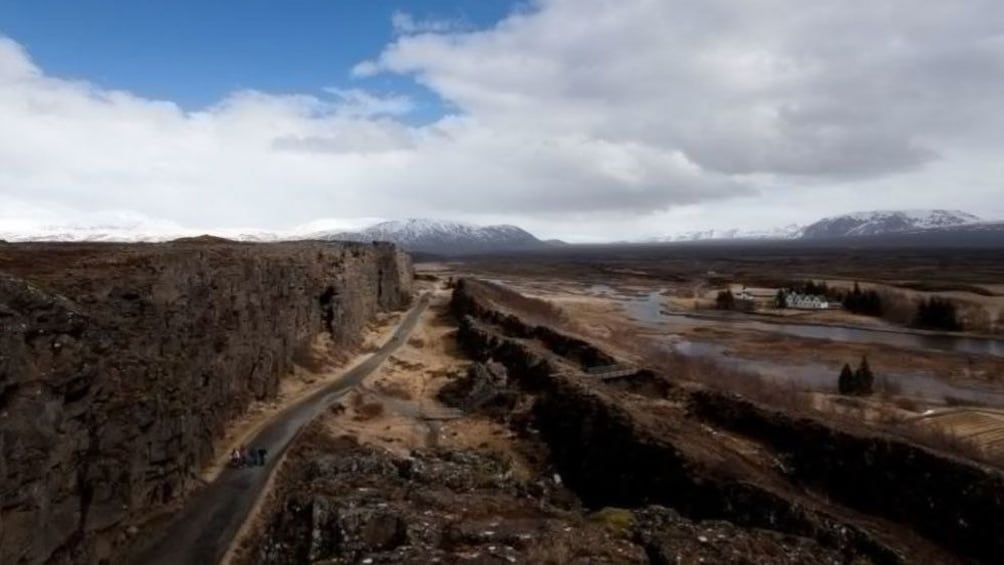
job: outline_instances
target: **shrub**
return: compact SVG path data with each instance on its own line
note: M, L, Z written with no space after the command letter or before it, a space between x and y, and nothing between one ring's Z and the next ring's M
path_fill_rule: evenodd
M736 303L735 297L729 289L718 293L716 297L716 308L724 310L730 310L735 309Z
M634 516L630 510L620 508L606 507L596 512L589 516L589 520L602 524L611 530L617 533L623 533L629 530L632 526L634 522Z

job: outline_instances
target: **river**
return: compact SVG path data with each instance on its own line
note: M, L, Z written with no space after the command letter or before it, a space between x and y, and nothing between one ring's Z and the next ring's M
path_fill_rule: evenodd
M1004 340L998 339L957 335L917 333L901 331L786 322L778 323L751 319L749 315L736 312L716 312L712 314L699 314L683 312L668 312L663 309L661 291L651 292L639 298L624 294L606 285L594 285L588 289L592 294L601 294L619 301L630 316L637 321L666 328L670 333L678 333L696 327L727 327L806 338L889 346L900 348L942 351L964 354L1004 357Z

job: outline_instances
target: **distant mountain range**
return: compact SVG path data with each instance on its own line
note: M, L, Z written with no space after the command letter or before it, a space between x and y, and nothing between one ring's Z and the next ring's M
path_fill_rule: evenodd
M993 231L1000 229L1001 223L985 221L974 215L960 211L934 209L930 210L889 210L860 212L825 218L806 226L792 225L766 230L748 230L734 229L694 231L648 238L642 242L669 242L723 240L812 240L835 239L912 233L916 232L956 230L964 228L968 231L978 230Z
M946 210L895 210L862 212L829 217L805 226L792 225L766 230L713 229L680 233L638 240L632 243L664 243L742 240L824 242L868 245L883 244L892 240L919 245L938 245L945 243L965 246L970 240L985 245L1004 245L1004 222L988 222L966 212ZM212 235L242 241L260 242L310 239L336 241L390 241L409 251L435 255L463 255L556 248L567 244L558 240L542 241L522 228L511 225L480 226L458 222L428 219L408 219L382 222L357 230L319 230L309 227L283 232L230 229L210 231ZM97 225L68 225L36 229L29 232L0 233L0 241L87 241L152 242L201 235L201 231L183 229L173 224L132 221Z
M544 248L556 244L552 242L544 242L517 226L505 225L479 226L466 223L424 219L407 219L409 220L383 222L358 231L331 232L312 234L311 239L351 241L390 241L409 251L434 254L455 255Z
M645 238L642 242L647 243L661 243L716 240L754 239L791 239L799 236L803 227L795 224L783 227L761 230L727 229L717 229L699 230L684 232L668 235Z
M261 242L299 240L353 241L361 242L386 241L395 243L408 251L439 255L459 255L547 248L566 244L557 240L542 241L525 230L513 225L478 226L466 223L428 219L409 219L383 222L355 231L337 230L313 231L300 229L283 232L232 229L210 230L211 235L240 241ZM202 235L204 231L185 229L169 224L125 222L120 224L112 223L97 225L62 225L14 233L0 233L0 240L15 242L38 241L95 242L155 242Z
M909 232L932 229L942 229L981 223L982 219L966 212L935 209L936 210L914 210L861 212L822 219L802 229L799 237L803 239L812 239L883 235L893 233Z

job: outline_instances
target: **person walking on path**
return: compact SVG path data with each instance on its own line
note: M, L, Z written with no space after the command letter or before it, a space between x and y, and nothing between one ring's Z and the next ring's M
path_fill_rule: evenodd
M258 447L257 452L258 466L265 466L266 462L267 449L262 447Z

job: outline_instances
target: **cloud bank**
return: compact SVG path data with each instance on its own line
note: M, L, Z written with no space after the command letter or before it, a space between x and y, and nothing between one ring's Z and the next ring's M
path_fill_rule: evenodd
M1004 143L1004 5L995 0L840 0L818 1L538 0L488 29L470 30L451 22L418 21L403 12L393 15L393 42L352 71L359 80L384 74L409 76L440 97L450 112L430 124L408 119L416 104L404 94L379 95L361 88L333 88L321 93L234 92L211 107L189 112L173 103L49 75L12 39L0 38L0 217L9 223L33 213L48 218L127 210L185 225L287 227L321 217L439 217L507 220L535 227L552 236L573 225L582 238L629 237L632 230L651 231L666 222L721 223L806 221L831 212L900 205L906 195L912 206L996 207L1004 177L998 150ZM780 217L790 208L807 217Z

